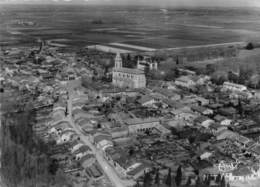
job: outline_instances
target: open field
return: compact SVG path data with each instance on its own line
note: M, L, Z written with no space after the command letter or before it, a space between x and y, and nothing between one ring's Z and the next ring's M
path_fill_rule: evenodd
M15 6L1 5L0 10L0 44L5 44L22 45L34 42L38 37L47 40L56 40L56 43L67 46L82 47L89 45L102 45L112 43L122 43L128 45L136 45L142 47L153 48L158 49L162 48L181 47L229 42L236 42L254 40L260 40L260 10L254 9L170 9L165 13L158 8L128 7L104 7L100 6L96 7L86 6L51 6L45 5ZM34 24L26 24L27 22Z

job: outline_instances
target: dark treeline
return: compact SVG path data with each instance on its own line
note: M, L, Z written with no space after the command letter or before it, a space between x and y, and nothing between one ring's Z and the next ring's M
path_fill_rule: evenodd
M36 137L32 129L32 128L36 121L35 119L36 113L30 106L22 107L22 109L17 112L17 108L14 108L14 111L10 110L11 103L10 101L7 103L2 103L1 130L1 148L2 152L1 161L1 169L2 179L6 186L9 187L58 187L63 186L68 183L64 174L57 163L52 160L48 154L49 146L45 143ZM17 102L13 105L17 107ZM9 107L3 107L7 104ZM9 108L6 112L5 108Z

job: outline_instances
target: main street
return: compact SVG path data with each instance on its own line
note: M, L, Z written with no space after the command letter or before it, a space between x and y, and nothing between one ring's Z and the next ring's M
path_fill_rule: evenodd
M80 138L84 143L92 149L94 156L95 154L96 159L109 179L115 187L120 187L133 186L134 182L135 181L129 180L122 180L117 174L114 169L115 168L112 168L104 158L101 151L97 150L95 146L90 142L89 137L85 135L83 131L81 130L79 126L74 123L74 120L72 120L72 102L74 90L73 90L72 86L68 85L68 92L69 96L67 104L68 110L68 114L67 119L73 127Z

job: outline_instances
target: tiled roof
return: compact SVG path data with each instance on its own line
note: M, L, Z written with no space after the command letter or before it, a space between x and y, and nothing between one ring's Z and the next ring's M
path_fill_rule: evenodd
M232 170L232 174L235 176L246 176L252 174L252 171L247 167L242 167L237 169L233 171Z
M133 125L145 123L157 122L161 121L157 118L148 118L144 119L136 118L131 118L125 121L125 123L129 125Z
M138 69L124 68L117 68L112 71L119 72L126 73L129 74L133 74L142 75L145 73L143 71Z
M151 167L149 165L145 163L141 163L139 166L132 170L126 173L129 175L133 176L137 174L145 169Z

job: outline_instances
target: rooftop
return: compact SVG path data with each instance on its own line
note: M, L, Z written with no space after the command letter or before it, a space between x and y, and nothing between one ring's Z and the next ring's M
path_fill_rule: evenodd
M239 168L234 170L232 173L234 176L246 176L252 174L252 171L247 167L241 167Z
M125 73L129 74L144 75L144 72L143 71L138 69L124 68L115 68L114 71L117 72Z

